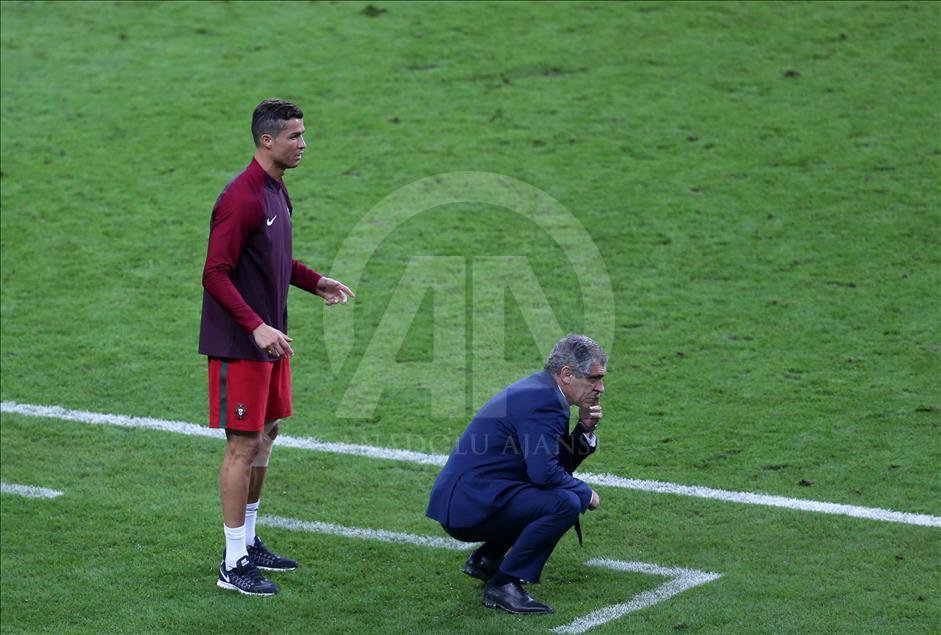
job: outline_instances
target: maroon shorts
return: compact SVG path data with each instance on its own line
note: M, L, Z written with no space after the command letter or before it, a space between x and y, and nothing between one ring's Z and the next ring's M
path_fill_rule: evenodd
M232 360L209 358L209 395L210 427L253 432L263 430L265 422L290 416L292 412L291 376L289 358L285 356L275 362L266 362L250 360Z

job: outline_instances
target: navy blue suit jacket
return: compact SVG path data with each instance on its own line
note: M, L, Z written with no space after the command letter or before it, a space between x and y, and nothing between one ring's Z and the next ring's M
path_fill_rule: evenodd
M477 414L461 436L434 484L426 514L446 527L461 528L474 527L490 517L525 487L571 490L580 498L583 513L591 500L591 487L570 475L562 461L571 462L571 453L560 447L560 443L571 442L568 432L569 406L551 374L542 371L514 383L491 399Z

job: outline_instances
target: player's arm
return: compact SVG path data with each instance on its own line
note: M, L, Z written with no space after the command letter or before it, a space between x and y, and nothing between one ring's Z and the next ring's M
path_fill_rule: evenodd
M207 253L202 279L204 288L232 317L243 329L250 333L264 322L253 309L249 306L231 280L231 275L238 263L242 251L250 235L261 221L264 213L260 205L244 201L233 195L227 196L223 195L214 208L211 222Z
M328 305L340 303L346 303L349 297L356 297L354 292L345 285L338 281L321 275L297 260L293 260L291 284L314 294L321 296Z

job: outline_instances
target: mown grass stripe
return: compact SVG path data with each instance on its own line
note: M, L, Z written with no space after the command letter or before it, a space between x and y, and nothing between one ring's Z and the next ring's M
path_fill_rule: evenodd
M941 517L927 514L910 513L883 509L755 493L741 492L647 480L633 479L610 474L579 473L579 477L592 485L670 494L743 504L776 507L795 510L846 516L862 519L930 527L941 527ZM72 410L56 406L21 404L11 401L2 401L0 405L0 412L94 424L159 430L194 436L224 438L223 430L185 422ZM364 445L321 441L314 438L291 437L279 435L278 445L307 450L439 466L446 462L447 457L442 455Z

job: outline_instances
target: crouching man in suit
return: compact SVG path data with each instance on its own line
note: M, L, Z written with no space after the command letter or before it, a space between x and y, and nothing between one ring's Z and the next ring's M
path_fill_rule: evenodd
M482 604L514 613L552 613L551 607L530 597L522 583L539 581L543 567L562 535L578 523L579 513L599 508L599 495L571 473L596 447L594 429L602 415L599 400L604 389L607 355L597 343L583 335L567 335L554 346L542 371L515 382L490 400L474 417L453 449L432 490L426 515L439 522L447 533L458 540L484 543L468 559L463 572L486 581ZM570 434L569 429L570 406L579 406L579 423Z

